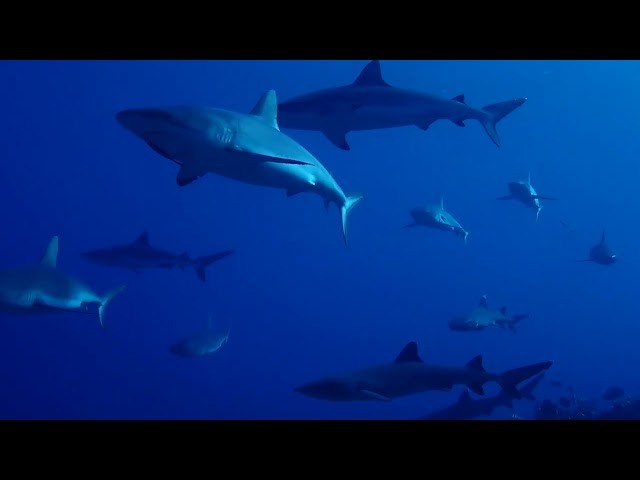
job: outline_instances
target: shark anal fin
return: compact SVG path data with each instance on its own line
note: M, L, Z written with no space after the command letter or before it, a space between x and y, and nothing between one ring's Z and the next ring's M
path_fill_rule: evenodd
M302 191L304 190L292 189L288 189L286 192L287 197L291 197L297 195L304 192Z
M391 399L375 392L369 390L361 389L360 392L361 393L366 397L371 399L380 401L387 402L391 401Z
M204 175L206 172L198 168L188 165L190 164L185 163L180 168L176 177L176 182L178 186L182 187L190 184Z
M456 125L457 126L462 127L466 127L466 124L461 120L452 120L452 123Z
M327 129L322 132L328 140L336 146L342 150L349 151L351 147L350 146L346 139L346 135L348 132L343 131L336 129Z
M486 371L483 366L482 361L483 360L482 355L477 355L468 362L465 366L469 369L485 372Z
M434 123L435 120L427 120L416 125L417 127L424 131L428 130L430 126Z

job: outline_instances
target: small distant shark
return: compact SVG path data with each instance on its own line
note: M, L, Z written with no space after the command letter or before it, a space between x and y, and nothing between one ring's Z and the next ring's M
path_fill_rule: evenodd
M493 142L500 148L501 143L496 127L497 123L514 110L526 102L526 98L519 98L486 106L480 109L472 107L466 104L464 95L448 98L391 86L383 79L379 60L373 60L366 65L354 82L348 85L319 90L290 99L279 104L279 122L282 127L291 129L317 131L322 132L332 144L343 150L351 150L346 138L349 132L381 129L414 125L425 132L436 120L448 120L460 127L466 127L464 120L476 120L480 122Z
M612 265L617 262L617 256L610 246L606 243L605 230L603 229L600 242L590 249L589 258L581 260L577 260L577 262L591 262L606 266Z
M531 184L530 172L526 181L516 181L507 183L510 194L505 196L497 197L497 200L515 200L536 211L536 223L538 220L539 214L542 208L539 200L558 200L554 197L542 196L537 193Z
M478 395L484 395L483 385L488 382L496 382L510 395L518 400L523 396L516 388L516 384L551 367L552 362L548 361L506 371L500 374L487 372L482 365L482 354L475 357L462 367L425 364L419 355L416 341L407 344L393 362L366 368L340 375L327 377L295 388L295 391L312 398L331 401L362 401L366 400L389 401L394 398L412 395L430 391L450 391L456 385L464 385Z
M207 357L212 355L219 350L222 346L228 342L230 327L228 327L224 333L212 327L212 317L209 317L206 327L201 331L191 336L187 337L172 345L169 350L174 354L181 357Z
M442 197L439 205L431 205L424 207L413 208L410 213L413 218L413 222L404 226L403 228L412 228L418 226L424 226L444 231L452 231L456 236L463 237L466 245L468 233L452 215L444 209L444 203Z
M100 325L104 326L103 321L105 308L113 298L123 291L126 286L120 286L103 295L99 295L87 284L66 274L57 268L57 260L59 241L58 236L53 236L46 250L37 264L17 268L0 272L0 311L13 314L33 314L66 312L81 313L91 313L88 306L97 304Z
M323 199L326 207L333 203L337 205L340 211L344 241L347 245L347 218L349 213L364 197L360 194L346 195L325 167L306 149L290 137L280 131L277 120L277 102L275 90L268 90L248 114L216 108L191 106L171 106L159 108L131 109L118 112L115 117L119 123L145 142L156 153L180 165L176 180L179 186L188 185L209 172L245 183L283 189L289 197L305 192L315 193Z
M517 333L516 324L521 321L529 318L529 314L521 314L508 316L506 312L506 307L502 307L500 310L494 309L490 309L487 302L487 296L483 294L476 308L468 316L458 316L449 320L448 325L451 330L463 332L470 331L480 331L490 327L509 328L513 333Z
M513 397L508 394L503 390L491 397L478 399L474 399L470 396L469 391L465 389L454 404L420 417L416 420L470 420L478 417L491 415L498 408L513 408ZM544 376L546 372L544 370L531 380L520 389L523 399L535 401L535 397L533 393Z
M178 268L183 269L189 267L194 269L198 277L202 282L206 281L205 269L210 265L235 252L231 250L226 250L214 254L193 259L186 252L179 255L163 250L155 248L150 245L148 232L144 231L136 240L130 243L84 252L80 255L86 260L97 264L115 267L127 268L135 272L145 269L159 268L166 269Z

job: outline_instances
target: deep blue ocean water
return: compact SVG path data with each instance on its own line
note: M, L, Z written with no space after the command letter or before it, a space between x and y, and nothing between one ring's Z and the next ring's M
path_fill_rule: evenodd
M383 77L393 85L451 97L462 94L476 107L523 96L528 102L497 124L503 147L495 147L478 122L469 121L464 129L442 120L425 132L413 127L349 133L350 152L339 150L318 133L282 129L308 149L328 168L346 192L362 192L365 199L349 214L349 247L344 247L336 206L326 212L319 197L307 194L288 198L282 191L247 185L210 174L182 189L175 184L177 166L155 153L116 122L114 113L127 108L181 104L207 105L248 112L267 89L275 89L280 101L316 89L352 83L368 60L345 61L3 61L0 65L0 153L2 160L0 268L10 268L38 261L52 235L60 236L58 267L91 283L101 292L123 283L128 288L108 307L103 330L92 315L0 316L0 419L411 419L456 400L463 387L447 392L430 392L389 402L332 403L303 397L292 388L322 376L393 360L407 342L415 340L425 361L459 366L481 353L487 370L500 371L547 359L555 362L545 376L571 386L583 397L598 397L614 383L635 394L640 388L634 366L640 361L637 280L640 262L635 233L640 204L636 195L640 141L637 137L640 63L631 61L381 61ZM236 254L208 268L205 284L190 270L131 272L89 264L79 257L81 251L133 240L145 230L155 246L199 256L232 247ZM530 315L515 334L498 329L475 333L450 332L446 322L452 315L472 310L484 293L491 305ZM168 353L171 343L205 326L208 316L232 328L228 343L210 359L183 359ZM412 207L437 202L443 197L446 207L470 233L467 245L452 235L425 229L403 230ZM534 213L515 203L496 202L510 180L526 178L528 172L538 193L559 198L545 205L536 224ZM621 260L611 267L578 262L599 239L603 228ZM532 417L533 403L519 401L515 411L499 410L491 418ZM547 380L536 393L539 398L558 396ZM487 394L497 393L499 387L488 383ZM573 233L562 227L560 219L571 225Z

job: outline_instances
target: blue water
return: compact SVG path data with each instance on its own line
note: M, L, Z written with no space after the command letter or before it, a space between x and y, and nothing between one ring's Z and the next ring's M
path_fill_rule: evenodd
M313 90L352 83L368 61L5 61L0 64L0 154L2 161L0 268L12 268L37 261L53 234L60 237L58 267L93 284L100 293L124 282L128 289L109 306L103 330L95 317L84 315L0 317L0 418L112 419L411 419L456 400L463 387L450 392L430 392L389 402L333 403L306 398L292 388L322 376L393 360L407 342L415 340L425 361L460 366L481 352L487 370L499 371L550 359L555 363L545 376L572 386L581 395L598 397L612 383L634 393L640 389L635 367L640 361L637 280L640 264L636 236L640 205L637 195L640 62L627 61L382 61L382 75L390 84L451 97L464 93L468 104L479 106L523 96L528 102L497 124L503 147L495 147L478 122L469 121L464 129L443 120L424 132L415 127L349 133L350 152L339 150L320 133L285 130L323 162L346 192L363 192L365 197L349 216L350 247L343 245L336 206L327 213L317 195L286 196L282 191L252 186L209 175L181 189L175 183L177 166L152 151L115 121L114 114L121 109L172 104L200 104L248 112L267 89L275 89L280 100ZM236 254L208 268L205 284L190 270L132 272L93 265L80 259L80 251L132 241L146 229L155 246L199 256L232 247ZM511 313L530 313L516 335L498 329L475 333L450 332L447 318L473 309L484 293L493 307L505 305ZM169 354L168 347L177 340L204 327L209 315L232 328L228 343L210 359L184 359ZM467 245L452 235L425 229L403 230L412 207L438 202L442 195L446 207L470 233ZM526 178L528 172L538 193L559 198L546 203L536 224L535 213L515 203L496 202L510 180ZM611 267L578 262L599 239L603 228L621 260ZM520 401L515 412L530 419L534 404ZM557 395L547 381L537 391L540 398ZM507 418L514 412L500 409L491 418ZM496 393L498 386L487 384L486 394ZM560 218L576 231L562 229Z

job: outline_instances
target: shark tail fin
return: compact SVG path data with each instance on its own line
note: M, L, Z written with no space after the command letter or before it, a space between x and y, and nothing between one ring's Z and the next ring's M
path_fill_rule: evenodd
M205 271L208 266L220 260L225 257L234 253L234 250L226 250L214 254L197 258L193 260L193 267L195 270L198 277L202 282L206 282L206 273Z
M523 394L517 388L518 384L551 367L553 363L552 361L545 361L505 371L499 377L497 382L504 391L516 399L523 399Z
M513 320L512 321L507 323L508 328L510 329L513 334L517 333L516 324L524 320L529 318L529 314L519 314L513 316Z
M99 318L100 323L101 327L104 327L104 313L107 305L118 295L125 290L126 286L122 285L117 287L105 294L103 298L98 310Z
M501 146L500 138L496 129L496 125L506 116L514 110L524 104L526 100L524 97L488 105L481 109L487 114L481 121L482 124L492 141L499 147Z
M348 216L350 212L363 198L363 194L352 194L347 196L346 196L344 204L340 207L340 211L342 226L343 238L346 246L348 243Z

